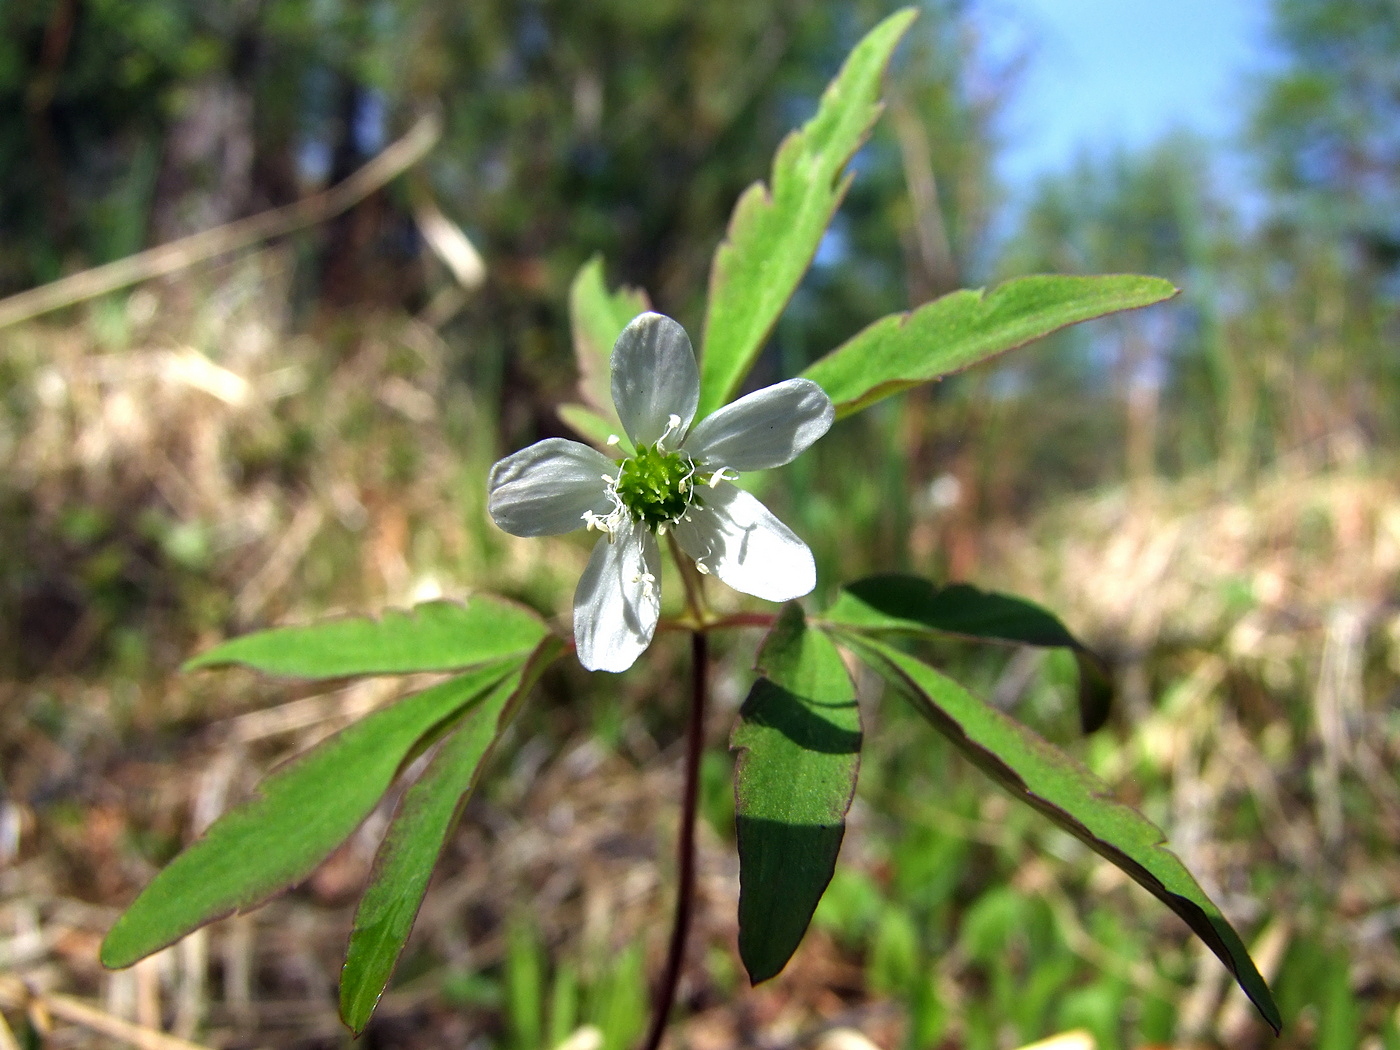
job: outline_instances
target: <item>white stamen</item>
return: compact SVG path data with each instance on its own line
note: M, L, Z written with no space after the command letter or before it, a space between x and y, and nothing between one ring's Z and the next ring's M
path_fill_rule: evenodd
M703 560L697 559L695 563L697 570L703 575L710 575L711 571L709 567L704 564Z
M617 524L614 515L602 516L591 510L584 511L582 517L585 522L586 531L597 530L611 536Z
M621 437L617 434L610 434L605 442L609 446L615 446L620 445Z
M679 415L673 413L669 415L666 429L656 442L658 448L669 450L669 446L666 441L674 434L678 434L683 426L683 421Z
M711 475L707 482L708 486L712 489L716 488L721 481L733 481L738 479L740 475L736 472L729 472L729 468L725 467L721 467Z

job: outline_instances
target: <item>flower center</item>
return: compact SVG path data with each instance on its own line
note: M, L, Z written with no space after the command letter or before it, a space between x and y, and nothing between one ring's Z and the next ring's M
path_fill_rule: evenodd
M639 446L635 455L622 461L616 485L617 498L635 520L654 528L679 520L696 501L694 486L696 468L692 459L683 453L664 451L658 444Z

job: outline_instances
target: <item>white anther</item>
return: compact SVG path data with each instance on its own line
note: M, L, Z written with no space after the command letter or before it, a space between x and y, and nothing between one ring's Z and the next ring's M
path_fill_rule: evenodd
M683 421L679 415L673 413L669 415L666 429L656 442L658 448L662 448L667 446L667 439L674 434L678 434L681 430L683 425Z
M703 560L697 559L695 563L698 571L703 575L709 575L712 571L704 564Z
M584 512L581 516L585 523L586 532L596 530L604 533L611 537L616 525L612 515L605 517L599 515L590 509Z
M711 475L707 482L708 486L712 489L716 488L721 481L730 481L737 480L740 475L736 472L729 472L729 468L725 467L721 467Z
M609 446L616 446L621 444L621 437L617 434L610 434L605 442Z

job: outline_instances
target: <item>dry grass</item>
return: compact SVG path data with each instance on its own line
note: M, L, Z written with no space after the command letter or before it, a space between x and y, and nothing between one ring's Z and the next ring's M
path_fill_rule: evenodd
M321 695L240 675L178 677L179 660L220 633L347 608L363 611L486 585L559 609L586 553L574 543L518 543L485 527L480 479L495 452L491 420L449 383L452 355L430 323L401 316L322 320L313 341L278 307L289 300L287 256L271 250L205 274L205 283L143 290L119 307L98 304L83 322L6 332L0 438L6 679L0 682L0 1008L13 1030L27 1022L47 1046L335 1047L349 1042L335 1015L335 984L354 902L390 810L383 808L305 885L253 913L221 921L129 971L106 974L95 962L101 934L165 856L251 789L262 772L398 693L400 684L371 680ZM1174 847L1254 939L1266 971L1306 939L1342 945L1369 1022L1400 1000L1400 871L1392 852L1400 836L1400 724L1394 715L1400 659L1400 486L1378 468L1288 469L1242 488L1200 478L1096 496L1058 507L1034 523L992 528L984 582L1038 597L1117 659L1125 702L1112 738L1088 752L1092 764L1131 798L1145 776L1163 784ZM500 970L511 924L526 908L541 946L593 981L630 945L644 944L650 974L665 942L679 758L669 713L652 702L674 670L663 658L597 705L581 674L552 675L487 790L473 802L442 862L397 983L362 1046L486 1046L502 1034L501 1010L451 997L454 976ZM704 826L700 913L676 1044L696 1048L810 1045L832 1025L853 1024L887 1048L900 1040L903 1013L869 989L860 952L815 932L778 982L748 991L734 952L737 866L724 834ZM1181 1040L1254 1046L1261 1030L1208 957L1184 998ZM1054 907L1075 953L1110 969L1117 958L1079 924L1086 902L1058 896ZM739 664L727 668L709 739L722 742L744 683ZM880 822L856 820L846 862L873 865ZM939 971L951 1003L977 992L955 958ZM1052 894L1053 870L1027 867L1017 883L1027 893ZM583 717L609 709L614 726L606 745ZM996 843L996 820L954 830ZM1318 1022L1305 1019L1285 1045L1307 1046ZM1117 886L1110 875L1094 875L1094 893Z

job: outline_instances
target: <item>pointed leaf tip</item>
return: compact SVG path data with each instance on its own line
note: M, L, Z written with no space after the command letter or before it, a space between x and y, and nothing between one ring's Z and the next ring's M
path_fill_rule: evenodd
M815 256L822 237L851 184L846 165L866 139L881 110L879 99L881 82L892 53L918 12L906 7L883 20L858 43L823 94L814 118L782 140L767 184L755 181L740 197L712 263L701 362L701 396L697 419L702 419L732 398Z
M842 637L856 653L963 754L1018 799L1032 806L1128 875L1174 911L1218 957L1275 1032L1281 1029L1281 1016L1270 990L1235 930L1176 855L1166 847L1164 833L1143 815L1112 798L1105 784L1067 754L981 700L926 663L869 637L842 631Z
M365 1029L403 951L423 901L434 868L456 822L524 694L529 691L547 665L563 652L563 644L552 636L545 639L530 660L515 669L463 715L419 779L405 792L375 859L368 886L358 906L341 978L340 1009L342 1020L357 1035Z
M1158 303L1177 295L1177 288L1162 278L1133 275L1070 276L1034 275L1012 279L990 290L960 290L944 296L909 312L889 315L873 323L807 369L802 375L817 382L831 396L839 419L920 383L930 382L1079 322Z
M308 876L368 815L420 740L511 673L512 660L487 665L378 710L285 765L260 783L255 797L221 816L153 879L109 931L100 949L100 960L107 968L124 968L170 944L200 926L235 911L252 907Z

